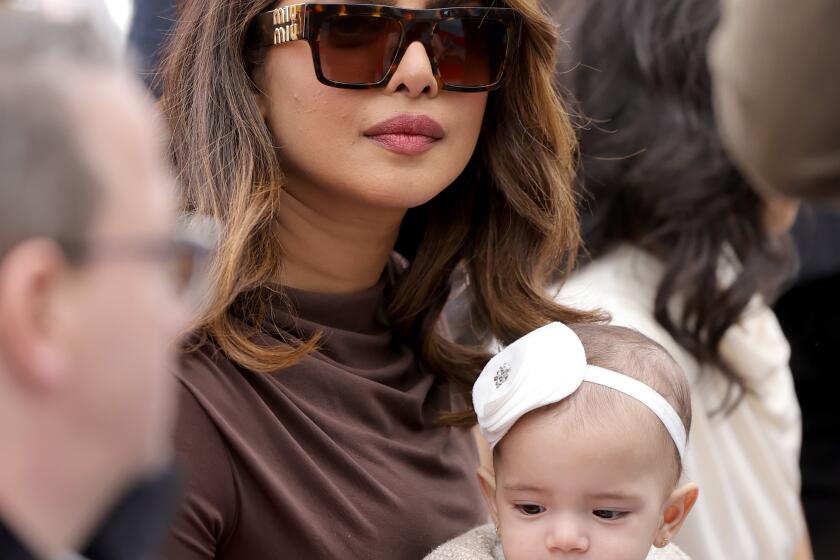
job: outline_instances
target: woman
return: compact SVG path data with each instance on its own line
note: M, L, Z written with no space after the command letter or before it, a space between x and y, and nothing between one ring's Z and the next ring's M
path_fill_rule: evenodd
M214 271L215 292L196 328L196 337L180 373L183 395L177 445L189 484L184 510L175 528L168 558L420 558L438 544L487 519L474 478L476 459L470 432L438 423L443 413L456 413L488 356L484 350L449 342L439 321L457 267L468 274L474 313L496 338L509 342L545 322L587 319L543 296L553 268L570 264L577 246L577 225L571 184L574 137L552 85L555 28L535 0L512 0L507 6L459 8L408 0L386 5L279 5L265 0L214 0L185 3L164 68L162 105L171 122L175 159L184 187L185 209L220 219L226 230Z
M807 541L799 497L800 414L788 365L789 348L766 301L789 276L795 259L787 235L798 205L783 199L761 198L741 177L724 154L712 115L709 74L705 60L706 42L718 18L715 0L591 0L569 6L570 36L580 67L565 76L588 121L581 132L582 189L585 194L584 238L592 261L574 274L560 299L565 302L605 308L616 323L636 328L668 348L692 380L694 417L685 472L701 487L701 498L675 542L695 559L790 560Z

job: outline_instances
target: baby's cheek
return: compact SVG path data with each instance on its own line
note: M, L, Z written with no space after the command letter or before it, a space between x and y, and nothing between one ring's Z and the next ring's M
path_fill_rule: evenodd
M534 520L526 522L521 519L510 517L502 527L502 538L505 560L537 560L546 556L543 531L540 523Z
M657 520L649 515L635 515L626 523L614 526L602 526L593 539L593 552L596 553L592 560L643 560L647 555L654 541L658 525Z

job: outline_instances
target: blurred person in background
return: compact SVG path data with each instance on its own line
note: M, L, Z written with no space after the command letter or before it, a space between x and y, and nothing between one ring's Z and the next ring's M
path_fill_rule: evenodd
M709 49L718 122L730 154L756 187L788 196L829 197L840 198L840 54L840 1L830 0L723 0L723 17Z
M116 2L129 2L133 0L0 0L0 5L5 5L12 9L40 14L51 22L69 24L84 21L88 32L94 32L98 40L108 51L117 55L121 53L124 42L123 34L113 17L113 12L108 8ZM138 0L141 5L147 0Z
M105 49L85 26L52 24L36 14L23 14L0 7L0 194L0 555L3 559L56 558L78 552L91 559L152 559L166 529L175 484L171 471L170 431L176 399L171 371L174 341L188 318L182 291L203 248L176 235L172 178L165 164L151 106L130 78L115 69Z
M568 26L574 68L561 73L587 120L581 130L583 235L590 262L579 269L564 287L559 301L584 308L600 307L611 313L614 323L635 328L665 346L691 379L694 416L686 462L686 474L704 490L675 543L694 559L783 560L811 557L799 493L800 412L788 363L790 348L768 303L795 269L795 253L788 234L799 206L786 199L760 194L740 175L725 154L712 114L711 83L705 55L708 39L718 20L716 0L574 0L560 3L559 21Z

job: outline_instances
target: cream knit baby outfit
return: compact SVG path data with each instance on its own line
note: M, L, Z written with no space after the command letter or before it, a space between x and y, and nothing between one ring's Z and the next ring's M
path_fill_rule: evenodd
M504 560L501 544L491 523L474 529L442 545L426 556L424 560ZM661 549L652 547L645 560L691 560L680 549L673 545L669 545Z

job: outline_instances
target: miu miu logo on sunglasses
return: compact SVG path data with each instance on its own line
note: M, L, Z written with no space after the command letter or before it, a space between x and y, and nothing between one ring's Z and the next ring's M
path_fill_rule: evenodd
M291 5L273 10L273 24L275 27L273 37L273 44L276 45L299 39L299 26L296 20L299 13L299 5Z

